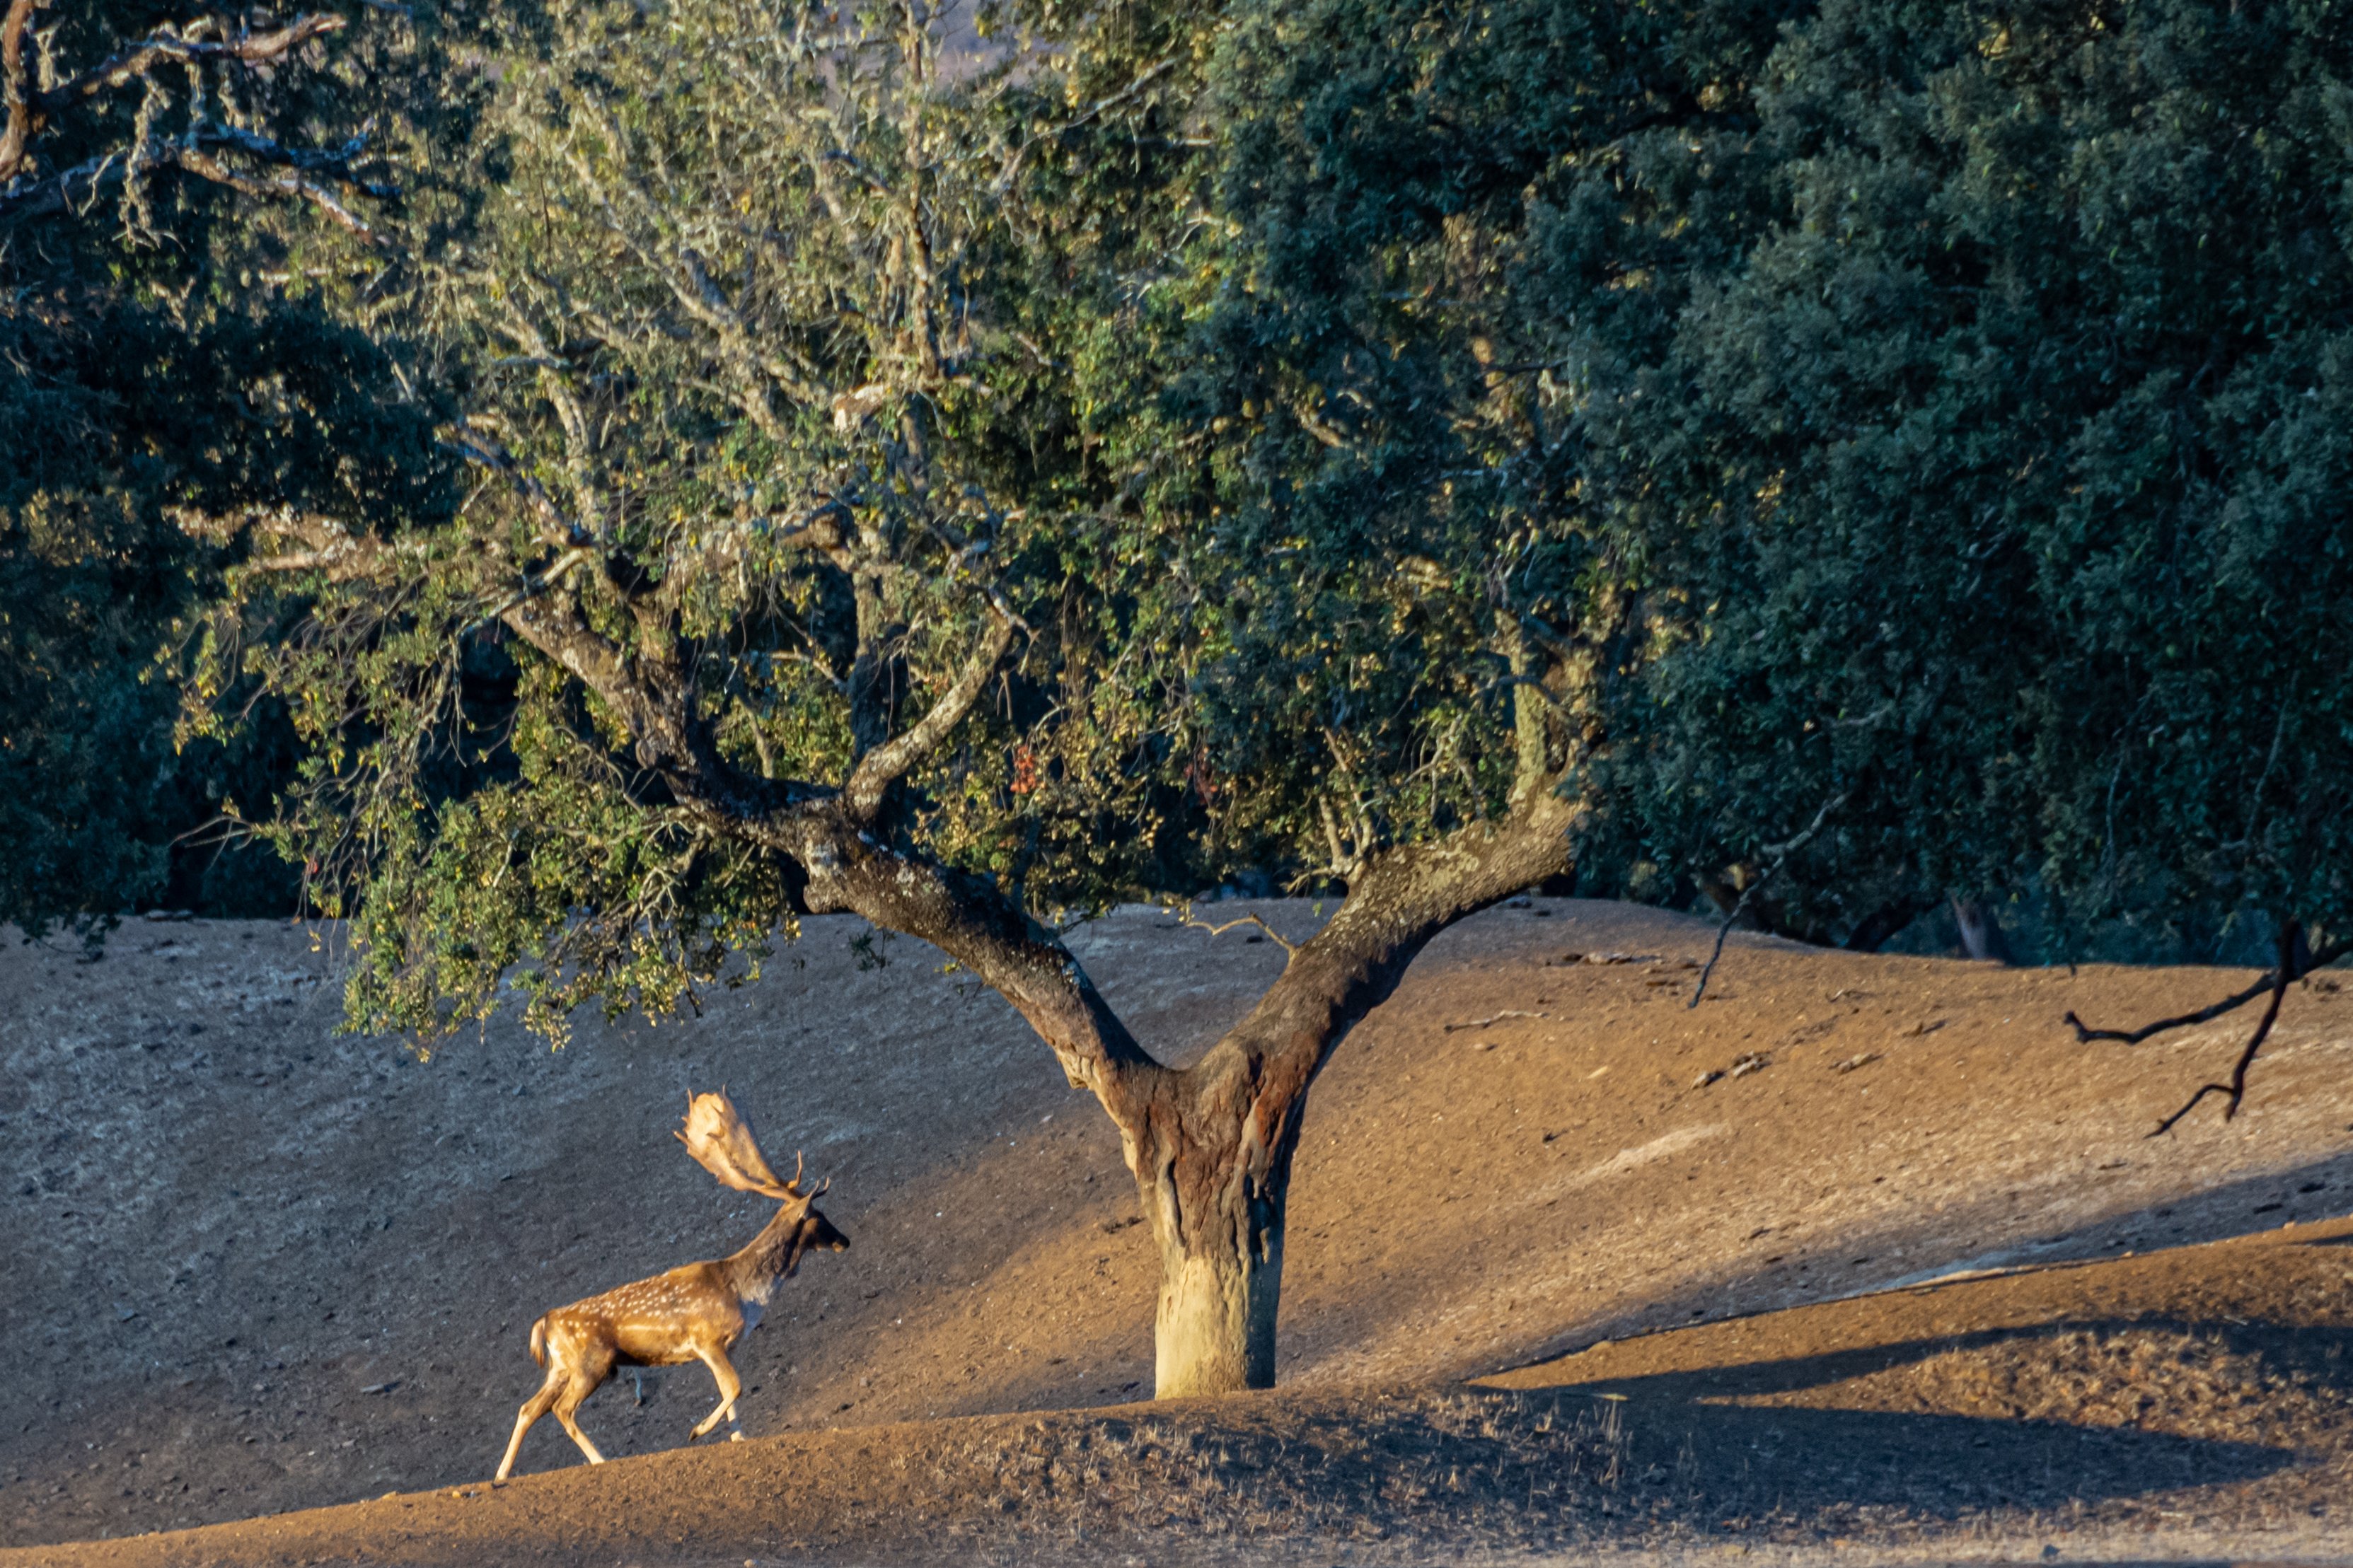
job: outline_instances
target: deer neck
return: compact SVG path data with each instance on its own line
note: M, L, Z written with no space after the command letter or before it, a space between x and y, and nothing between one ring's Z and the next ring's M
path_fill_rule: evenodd
M755 1238L744 1248L724 1261L728 1284L740 1300L765 1307L778 1282L791 1273L798 1261L800 1235L807 1214L806 1206L788 1205L779 1209Z

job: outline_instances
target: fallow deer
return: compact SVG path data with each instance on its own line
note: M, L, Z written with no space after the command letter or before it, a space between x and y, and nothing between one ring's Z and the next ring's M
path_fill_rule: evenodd
M693 1158L727 1187L776 1199L784 1205L749 1245L727 1258L692 1263L551 1311L533 1324L529 1340L532 1355L548 1372L543 1386L522 1406L495 1479L508 1479L528 1429L550 1409L592 1465L606 1461L575 1419L579 1405L620 1365L667 1365L701 1360L717 1381L721 1402L689 1435L690 1443L710 1433L723 1420L733 1421L741 1384L726 1352L758 1322L777 1283L795 1272L803 1255L815 1249L845 1250L849 1242L812 1205L830 1182L804 1191L798 1157L794 1179L780 1182L762 1155L752 1129L723 1092L691 1096L684 1129L675 1133Z

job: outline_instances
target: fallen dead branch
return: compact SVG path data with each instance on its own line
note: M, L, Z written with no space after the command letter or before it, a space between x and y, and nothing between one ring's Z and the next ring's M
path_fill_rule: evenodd
M1450 1034L1463 1030L1482 1028L1510 1019L1549 1019L1551 1015L1539 1011L1506 1010L1488 1017L1445 1025L1441 1033Z
M2086 1026L2072 1009L2064 1015L2064 1021L2073 1028L2079 1043L2109 1040L2133 1046L2168 1030L2208 1022L2234 1011L2260 995L2270 998L2255 1028L2239 1054L2227 1082L2203 1083L2178 1110L2161 1120L2148 1137L2166 1135L2211 1093L2225 1097L2225 1122L2234 1119L2243 1100L2247 1073L2275 1024L2288 985L2353 952L2353 939L2337 939L2308 952L2303 951L2301 926L2294 921L2280 921L2279 961L2251 985L2201 1010L2159 1020L2132 1030L2095 1029Z

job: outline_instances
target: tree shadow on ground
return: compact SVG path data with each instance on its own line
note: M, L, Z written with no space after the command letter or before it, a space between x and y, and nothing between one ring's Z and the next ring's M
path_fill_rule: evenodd
M1702 1530L1848 1531L1944 1524L1985 1515L2134 1512L2168 1494L2283 1477L2344 1446L2340 1415L2323 1415L2340 1428L2252 1440L2268 1408L2261 1404L2232 1409L2231 1401L2158 1413L2205 1431L2158 1430L2115 1422L2117 1410L2089 1412L2094 1425L2052 1417L2029 1376L2026 1404L2004 1404L2021 1390L1997 1374L1962 1391L1983 1395L1981 1410L1960 1412L1855 1407L1902 1401L1903 1388L1832 1388L1875 1376L1899 1380L1939 1356L2035 1369L2121 1337L2193 1336L2200 1348L2260 1367L2268 1394L2288 1378L2336 1413L2353 1404L2353 1330L2225 1323L2159 1316L2106 1319L2087 1316L2057 1323L1915 1338L1886 1344L1526 1390L1570 1420L1577 1405L1615 1407L1623 1425L1630 1507L1651 1491L1655 1505ZM2080 1395L2091 1383L2060 1376L2048 1382Z
M1544 1342L1516 1364L1532 1367L1593 1343L1927 1287L1950 1275L1978 1271L2028 1272L2078 1268L2158 1249L2185 1248L2271 1232L2291 1221L2307 1224L2341 1215L2353 1199L2353 1152L2228 1182L2165 1202L2125 1206L2083 1223L1989 1251L1978 1241L2001 1205L2000 1194L1937 1215L1862 1226L1813 1246L1823 1256L1901 1258L1909 1266L1901 1276L1877 1287L1805 1295L1804 1280L1778 1259L1763 1256L1754 1267L1677 1280L1637 1307ZM2232 1289L2227 1281L2200 1293L2215 1297L2216 1320L2244 1315L2221 1303ZM2294 1242L2296 1246L2353 1246L2353 1236ZM1464 1365L1460 1374L1477 1377L1486 1369Z

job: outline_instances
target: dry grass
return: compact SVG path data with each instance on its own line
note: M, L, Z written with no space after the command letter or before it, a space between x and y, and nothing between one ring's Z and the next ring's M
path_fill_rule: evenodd
M1231 1546L1430 1544L1506 1551L1546 1547L1586 1533L1578 1521L1613 1516L1629 1484L1628 1442L1618 1402L1558 1400L1481 1391L1419 1389L1370 1395L1174 1404L1136 1416L1059 1415L974 1432L931 1451L900 1454L896 1468L925 1494L958 1500L941 1537L1018 1558L1047 1544L1181 1540L1211 1553Z
M1880 1411L2158 1433L2187 1438L2308 1452L2338 1446L2353 1423L2353 1367L2344 1364L2345 1336L2287 1335L2211 1324L2193 1330L2073 1328L1941 1352L1898 1367L1802 1390L1739 1397L1746 1405Z

